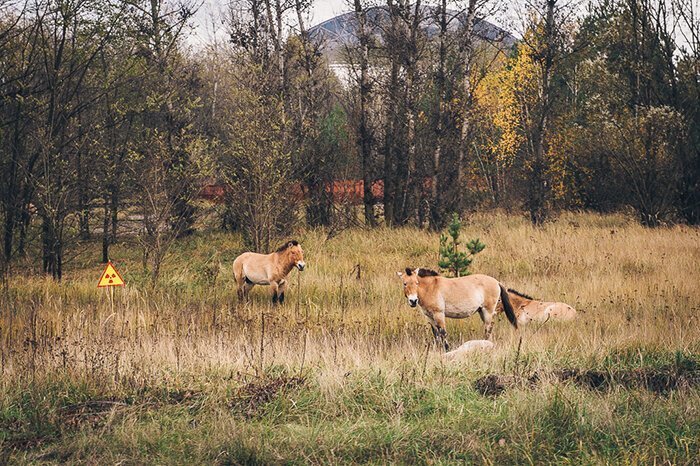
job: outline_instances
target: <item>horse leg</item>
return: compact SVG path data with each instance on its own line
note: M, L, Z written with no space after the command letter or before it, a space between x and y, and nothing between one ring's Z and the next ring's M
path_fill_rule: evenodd
M433 315L439 336L442 343L445 351L449 351L449 344L447 338L447 334L445 326L445 316L443 312L439 312L434 314Z
M272 304L275 305L278 303L278 294L279 286L277 282L272 281L271 283L270 281L270 285L272 300Z
M234 260L233 267L233 272L235 281L237 285L237 291L238 303L240 304L248 300L248 294L250 290L254 285L245 275L243 268L243 261L240 257Z
M284 303L285 293L288 283L286 279L282 279L279 284L278 289L278 300L279 304L283 304Z
M234 264L234 279L236 283L236 295L237 293L238 302L240 303L243 298L243 289L242 289L244 282L242 279L242 275L239 276L239 275L236 270L236 266Z
M484 325L484 339L491 341L492 339L492 332L494 323L493 321L496 311L497 302L490 311L482 307L478 311Z
M484 323L484 329L485 335L484 339L491 341L492 339L492 332L494 323L493 322L492 315L488 315L487 317L485 314Z
M430 323L430 327L434 338L434 346L439 347L441 343L440 338L440 334L438 329L435 323L431 321Z
M244 282L242 286L239 286L239 298L241 302L247 302L250 300L249 293L250 295L250 291L254 286L254 284L250 283L246 281L247 282Z
M245 279L245 277L240 277L243 279L239 280L236 276L237 290L237 297L239 303L247 302L250 289L255 285Z

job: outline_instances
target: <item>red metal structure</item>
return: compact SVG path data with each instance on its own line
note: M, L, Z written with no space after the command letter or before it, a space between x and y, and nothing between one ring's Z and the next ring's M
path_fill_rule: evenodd
M356 205L362 204L363 200L364 184L362 180L335 180L325 189L332 194L333 203L342 203ZM215 203L224 203L228 188L223 184L212 180L204 183L199 192L198 198ZM291 187L291 193L294 199L298 201L304 200L308 198L308 189L300 183L294 183ZM372 192L373 196L376 201L382 201L383 197L383 180L377 180L372 186Z

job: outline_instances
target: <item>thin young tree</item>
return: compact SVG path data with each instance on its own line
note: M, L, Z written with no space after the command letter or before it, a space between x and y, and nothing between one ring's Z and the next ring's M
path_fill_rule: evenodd
M359 0L354 0L353 5L356 24L357 45L356 62L356 78L358 89L357 117L357 144L359 149L362 169L364 218L366 224L373 227L376 223L374 208L375 201L372 190L374 166L373 154L374 146L374 134L370 122L370 102L372 90L372 81L370 75L370 51L375 39L368 18L368 8Z
M527 15L528 21L523 40L525 52L536 66L535 84L531 94L525 93L518 94L522 120L521 125L526 141L523 153L526 160L525 167L527 174L527 194L526 205L530 215L531 222L535 225L542 225L548 217L548 201L550 186L548 175L547 153L549 145L549 134L557 100L557 76L565 56L564 43L565 26L571 15L571 5L559 0L544 0L540 2L528 2Z

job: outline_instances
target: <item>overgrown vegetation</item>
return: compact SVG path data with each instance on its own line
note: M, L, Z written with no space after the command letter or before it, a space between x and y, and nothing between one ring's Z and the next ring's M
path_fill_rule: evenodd
M700 11L693 0L600 0L585 9L564 0L528 0L512 35L496 26L513 1L348 1L348 39L333 51L322 30L308 25L313 0L230 0L208 42L193 41L189 35L202 2L191 0L0 0L0 463L408 463L694 463L700 455L698 373L700 332L697 322L700 249L695 224L700 223ZM576 323L515 329L497 324L495 352L449 366L432 350L424 317L405 306L394 273L406 264L442 268L456 276L477 270L538 298L567 301L580 311ZM243 250L269 251L292 234L302 242L310 267L304 274L292 273L288 304L274 308L257 293L250 305L236 303L230 263ZM94 287L104 262L112 259L127 281L113 301ZM459 342L482 333L475 318L446 324ZM463 226L456 215L442 237L450 212L472 216ZM460 234L473 239L461 250Z
M217 188L222 226L241 232L250 248L268 250L291 224L301 223L339 230L362 222L369 227L410 225L442 231L451 213L493 206L528 212L533 224L540 225L558 211L581 208L601 212L633 209L642 225L655 226L676 222L695 224L700 220L700 120L698 14L696 2L688 0L621 0L594 2L585 10L562 0L534 0L516 14L524 23L511 25L514 35L496 27L506 2L473 0L463 2L353 1L340 44L328 40L322 29L310 27L311 1L231 0L219 18L220 29L202 44L190 35L201 2L190 0L115 0L110 2L53 0L0 0L0 195L1 273L29 252L41 254L43 271L60 280L66 251L80 241L101 237L103 263L109 259L121 221L140 231L144 256L155 281L173 238L191 234L198 215L206 215L196 201L204 185ZM362 220L358 223L353 204L362 204Z
M250 306L237 306L230 262L245 247L240 236L211 231L216 222L196 224L199 233L175 240L156 289L143 268L139 251L128 237L113 247L114 261L128 285L116 290L113 315L106 294L94 286L100 273L100 243L93 242L66 267L61 284L35 274L42 264L28 260L3 290L0 320L0 449L3 463L26 464L67 462L73 464L131 462L137 463L364 462L461 462L692 463L700 452L699 336L696 321L699 247L695 230L687 227L645 229L628 217L567 214L541 228L533 228L527 218L490 212L470 217L461 234L481 238L488 244L471 270L495 276L505 284L542 298L567 301L581 312L573 323L525 327L515 332L504 318L495 323L496 350L447 365L431 347L431 334L422 314L406 305L394 273L408 260L417 266L436 267L438 235L417 229L346 230L329 239L320 229L295 231L307 252L308 270L291 275L288 304L272 308L263 290L254 291ZM481 322L476 316L464 321L448 320L448 330L458 342L481 337Z

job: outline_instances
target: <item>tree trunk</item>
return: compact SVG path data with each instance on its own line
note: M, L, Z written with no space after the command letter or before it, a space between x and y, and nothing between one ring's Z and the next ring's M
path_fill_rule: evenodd
M19 236L17 252L19 256L24 256L26 251L27 234L31 219L31 213L29 209L30 200L32 195L32 191L30 187L30 184L25 182L23 193L21 200L20 213Z
M60 236L60 232L56 227L55 220L44 214L42 221L42 234L43 256L43 269L44 273L51 274L52 278L60 281L62 277L62 240Z
M116 244L118 237L118 220L119 200L120 196L119 189L114 183L110 189L110 204L111 226L111 235L109 239L110 244Z
M422 182L421 175L418 171L416 156L416 130L417 106L416 97L417 93L415 88L418 72L417 68L418 60L418 35L420 24L420 13L421 0L416 0L409 35L408 53L406 69L406 90L407 126L407 152L408 174L407 217L413 219L419 227L421 222L420 213L420 202Z
M308 189L308 203L306 209L306 219L308 224L313 227L322 226L326 226L330 224L330 216L332 204L332 193L327 192L327 185L325 181L312 174L312 176L307 177L305 183Z
M6 174L5 182L7 183L6 192L6 198L2 200L5 205L4 209L6 214L3 244L4 257L7 262L11 260L13 252L14 231L17 224L17 216L19 209L19 198L18 194L19 186L19 172L21 148L20 127L22 107L21 102L17 102L14 118L10 167Z
M390 79L387 92L386 111L386 118L387 124L385 132L384 149L383 202L385 223L389 226L396 224L396 213L395 209L396 197L396 162L395 141L397 138L397 117L396 104L398 88L398 76L399 66L394 52L390 51L391 55L391 64Z
M82 240L89 240L90 236L89 219L89 214L88 185L86 177L82 154L80 148L77 152L76 169L78 180L78 184L77 188L78 192L78 208L79 230L79 235Z
M389 47L391 63L391 78L389 92L389 101L387 108L391 123L390 125L391 133L390 137L387 141L387 154L390 158L389 162L391 169L387 178L389 182L388 190L390 198L385 201L385 208L389 204L390 222L394 225L401 225L405 223L405 199L408 170L407 158L404 153L406 145L401 143L405 137L403 111L405 103L405 99L400 90L400 80L403 56L401 51L396 47ZM391 38L396 41L401 40L402 32L399 26L400 12L393 0L388 0L390 20L390 30Z
M436 106L435 111L436 115L435 136L435 147L433 153L433 171L431 179L431 196L429 205L430 209L429 222L430 228L436 231L441 229L444 225L440 181L441 158L442 154L443 116L443 108L445 97L445 71L446 49L447 19L447 0L442 0L440 7L439 59L435 82Z
M542 225L548 216L546 202L547 192L549 188L546 178L546 143L545 139L551 108L551 76L554 64L554 37L555 33L554 12L557 0L547 0L547 8L544 29L544 58L542 64L542 75L540 86L541 101L539 105L539 111L536 116L535 127L532 132L532 140L531 145L533 153L533 157L528 190L528 204L531 221L534 225Z
M110 218L110 205L109 196L105 195L104 198L104 210L103 221L102 244L102 262L105 263L109 262L109 254L110 238L109 234Z
M358 26L358 36L360 51L359 113L358 141L361 153L363 188L363 199L365 223L370 226L375 226L374 205L374 197L372 191L373 178L372 173L372 136L368 119L368 111L371 88L369 77L369 42L370 38L366 29L366 11L361 4L361 0L354 0L355 14Z
M310 120L315 127L319 127L320 100L324 97L315 93L317 88L314 84L314 71L316 67L314 60L314 51L305 26L303 12L305 3L301 0L295 0L295 7L300 35L303 57L303 63L307 80L303 82L302 92L299 97L298 126L297 134L299 145L302 149L313 139L313 132L306 129L305 122ZM329 170L325 169L324 164L316 163L316 159L311 153L313 149L307 150L304 159L310 161L305 167L306 177L305 184L308 189L307 222L312 226L328 226L331 221L331 216L333 197L332 191L328 192L327 188L332 188L332 177L328 175ZM307 109L302 109L302 103L305 99Z
M274 11L270 0L265 0L265 5L268 27L268 32L273 42L274 54L274 66L277 77L279 92L286 93L286 76L284 58L282 46L282 28L283 14L282 5L279 0L275 0Z
M462 67L461 71L462 75L462 81L460 86L460 90L462 95L462 119L460 129L460 137L458 157L456 168L455 185L455 202L457 209L463 208L464 172L464 165L467 159L469 141L470 123L469 107L471 104L471 97L472 91L470 78L473 46L473 41L472 34L474 21L476 17L477 4L477 0L470 0L466 12L466 24L464 24L462 32L461 55Z
M89 198L88 175L86 172L83 149L79 147L76 152L76 161L75 170L77 177L77 190L79 234L80 239L85 241L90 239L89 217L90 216L89 203ZM78 139L82 141L84 137L84 129L82 113L77 116L78 130ZM78 105L82 105L81 94L78 94Z
M398 67L396 63L392 63L391 79L389 87L389 96L387 104L387 126L385 131L384 152L383 200L385 224L390 227L395 224L395 170L394 143L396 127L395 91L396 91L398 75Z

